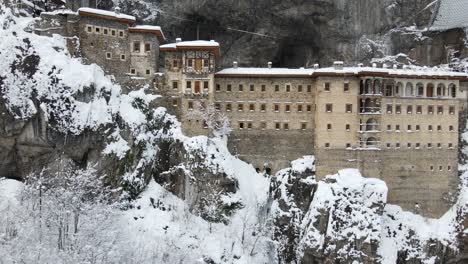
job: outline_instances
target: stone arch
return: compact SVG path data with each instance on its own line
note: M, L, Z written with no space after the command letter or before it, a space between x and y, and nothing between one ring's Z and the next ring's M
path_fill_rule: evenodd
M426 97L434 97L434 84L432 83L428 83L426 86Z
M424 96L424 85L421 83L417 83L416 86L416 95L419 96Z
M452 83L450 83L448 87L448 94L446 94L450 97L455 98L456 96L456 85Z
M402 96L403 94L403 83L400 82L399 81L395 87L395 96Z
M367 137L366 143L366 147L376 147L378 142L378 140L374 137L369 137L368 139Z
M365 84L365 94L371 94L372 92L372 81L370 79L366 79Z
M443 83L439 83L437 86L437 90L436 95L439 97L445 96L446 92L446 88L444 84Z
M413 84L409 82L406 85L405 92L405 96L410 97L414 96L414 93Z
M378 123L376 119L375 118L371 118L366 121L366 131L374 131L378 130Z

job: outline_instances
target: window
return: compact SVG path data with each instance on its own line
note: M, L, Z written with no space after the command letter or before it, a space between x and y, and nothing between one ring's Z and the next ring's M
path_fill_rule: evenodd
M220 84L216 84L216 86L215 90L219 92L221 89L221 88Z
M267 123L265 122L261 122L260 125L261 129L263 130L267 128Z
M116 30L112 29L111 32L111 36L115 36L114 37L118 34L116 34Z
M443 114L443 106L438 106L437 109L437 114Z
M145 52L147 52L151 51L151 44L149 43L145 43Z
M437 146L439 149L442 148L442 144L441 143L437 143Z
M391 104L387 104L386 108L386 112L389 114L391 114L393 111L393 106Z
M266 85L261 85L261 91L264 92L266 91Z
M192 82L191 81L187 81L186 84L186 88L187 88L191 89L192 87Z
M253 112L254 110L255 112L255 104L249 104L249 111Z
M333 108L333 105L331 104L326 104L325 108L326 112L332 112Z
M108 35L109 31L107 28L104 28L103 30L103 34L106 35Z
M275 85L275 92L279 92L279 85Z
M221 104L219 103L215 103L215 110L220 111L221 109Z
M146 69L146 75L150 75L151 74L151 70L150 69Z
M412 146L412 144L411 143L407 143L407 148L411 148Z
M391 125L387 125L387 131L391 131Z
M173 106L176 107L178 106L178 102L175 98L172 103Z
M416 108L416 113L418 114L422 114L422 106L421 105L417 105Z
M307 112L311 112L312 108L312 106L311 105L307 105Z
M173 60L172 63L172 67L174 68L178 68L178 61L177 60Z
M449 106L449 114L451 115L455 114L455 107L453 106Z
M124 37L124 32L123 31L119 31L119 37Z
M174 89L178 89L178 82L177 81L173 81L172 84L172 88Z
M400 143L397 142L395 145L395 148L400 148Z
M410 125L407 126L407 131L410 132L411 132L412 128L412 126Z
M238 105L238 111L243 111L243 105L244 104L240 103Z
M239 122L239 129L244 129L244 123L243 122Z
M140 45L141 45L139 41L135 41L133 44L133 51L136 52L140 52Z
M395 129L398 133L400 130L400 125L395 125Z
M279 112L279 104L275 104L274 106L274 110L275 112Z
M420 143L416 143L415 146L416 149L419 149L420 147Z
M407 114L411 114L412 112L412 107L413 106L409 105L407 107Z
M432 165L430 165L430 170L433 171L434 171L434 166Z
M300 103L298 106L297 104L297 110L298 112L302 112L303 111L303 107Z
M255 87L252 83L250 86L250 91L253 92L255 91Z
M112 59L112 53L110 52L106 52L106 59Z
M188 67L193 67L193 63L194 59L188 59L187 64Z
M351 148L351 144L349 143L347 143L346 146L346 148Z
M350 124L346 124L345 129L347 130L345 131L350 131Z
M450 164L447 168L448 171L451 171L451 167Z
M287 104L285 106L285 112L290 112L290 106L291 105Z
M298 92L302 92L303 90L303 86L302 85L298 85Z
M239 92L242 92L243 90L243 85L241 84L239 84L238 89Z
M432 131L433 129L432 125L428 125L428 131Z
M208 125L206 121L204 119L203 122L203 128L206 129L208 128Z
M396 104L395 109L396 114L400 114L401 112L401 105L397 105Z
M330 143L325 143L325 148L329 148L330 147Z
M439 165L439 171L442 171L443 170L443 166Z
M291 90L291 85L287 84L286 87L285 91L286 89L286 92L290 92Z
M344 92L348 92L349 90L349 84L350 83L346 82L344 84Z
M132 74L136 74L136 69L132 68L130 70L131 75Z
M306 130L307 126L307 123L303 123L305 122L301 123L301 128L302 130Z
M428 107L428 114L433 114L434 110L434 106L430 105Z
M276 122L275 125L275 129L278 130L280 129L280 123Z
M453 148L453 144L452 143L448 143L448 148L452 149Z
M427 146L427 148L432 148L432 143L428 143Z
M352 104L346 104L346 111L347 113L351 113L352 111Z
M285 130L289 130L289 124L288 123L284 123L283 125L283 129Z
M247 128L250 129L252 129L253 125L251 122L248 122L247 124Z
M126 55L125 54L121 54L120 59L123 61L127 60L126 59Z
M96 34L100 34L101 32L101 28L99 27L95 27L95 32Z
M209 59L203 59L202 64L203 62L203 67L209 68L208 67L210 66Z
M227 105L226 103L226 111L229 112L232 110L232 106L229 102Z
M203 84L203 88L205 89L209 89L209 82L208 81L204 81Z
M324 85L324 90L326 91L330 91L330 83L328 82L327 81Z
M416 131L420 131L420 125L416 125L416 129L415 127Z
M437 126L437 131L442 131L442 126L440 125Z
M328 123L330 124L327 124L327 129L329 132L332 128L332 124Z
M454 131L454 126L452 125L449 126L449 131Z
M307 85L307 91L309 94L312 90L312 86L311 85Z
M87 31L88 33L92 33L92 26L87 26Z
M391 143L388 143L386 144L387 148L391 148Z
M228 84L226 90L228 91L226 92L231 92L232 90L232 85L230 84Z
M266 110L266 104L261 104L261 112L265 112Z
M188 103L188 108L189 110L193 110L193 103L194 102L190 101Z

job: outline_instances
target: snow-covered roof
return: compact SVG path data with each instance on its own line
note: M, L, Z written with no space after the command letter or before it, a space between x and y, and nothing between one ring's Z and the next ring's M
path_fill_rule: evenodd
M124 14L117 13L110 11L98 9L90 8L79 8L78 10L78 14L82 16L86 16L95 17L112 20L121 22L130 23L135 23L136 19L134 16L132 16Z
M435 18L429 30L439 31L451 29L456 28L463 28L468 27L468 17L467 13L468 7L468 0L439 0L438 7L436 13Z
M192 41L182 41L174 43L165 44L160 46L160 50L163 51L169 51L190 50L210 50L214 51L216 56L220 56L220 47L219 43L213 40L208 41L206 40L196 40Z
M371 67L346 67L338 68L332 67L316 69L311 69L301 68L297 69L281 68L240 68L230 68L222 70L216 73L216 76L221 77L302 77L308 77L333 76L340 75L361 76L370 75L386 77L417 78L428 78L459 79L468 80L468 74L459 72L455 72L439 68L415 67L406 67L403 69L383 68Z
M239 67L237 68L230 68L222 70L216 73L217 76L224 76L222 75L231 76L266 76L264 77L271 76L284 76L299 77L297 76L308 77L314 73L314 69L309 69L301 68L297 69L283 68L247 68Z
M160 42L163 42L165 39L165 37L162 30L160 26L146 25L137 25L133 27L129 27L129 32L140 33L153 33L157 35Z

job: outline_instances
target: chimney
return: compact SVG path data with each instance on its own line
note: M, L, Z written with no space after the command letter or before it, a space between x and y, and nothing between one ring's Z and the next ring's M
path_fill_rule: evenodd
M271 69L272 67L272 62L268 62L268 68Z
M343 65L344 65L343 61L334 61L333 65L336 70L341 70L343 69Z
M120 7L116 7L115 6L114 11L116 14L120 14L121 11Z
M372 66L373 68L377 68L377 64L375 63L373 63Z
M383 63L382 66L382 68L387 69L390 67L385 63Z
M313 65L314 70L315 69L319 69L320 68L319 63L318 65L317 63Z
M239 62L235 61L233 63L233 68L236 69L238 68L238 63Z
M176 43L178 43L182 41L182 39L180 38L176 38Z
M394 64L393 67L393 69L398 69L398 65L396 64Z

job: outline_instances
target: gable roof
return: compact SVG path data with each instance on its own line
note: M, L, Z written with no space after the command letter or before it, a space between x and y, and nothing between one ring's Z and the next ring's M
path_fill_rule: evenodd
M120 22L131 24L135 23L136 21L135 17L129 15L117 13L110 11L98 9L90 8L79 8L77 13L81 16L84 16L98 18L110 20Z
M144 25L136 25L138 26L130 27L128 29L130 33L151 33L155 34L158 38L159 42L163 42L165 41L165 37L160 26Z
M200 40L197 40L193 41L181 41L179 42L162 45L160 47L160 51L165 52L170 52L188 50L195 50L210 51L214 52L215 56L218 57L220 56L220 46L218 42L211 40L212 41Z

